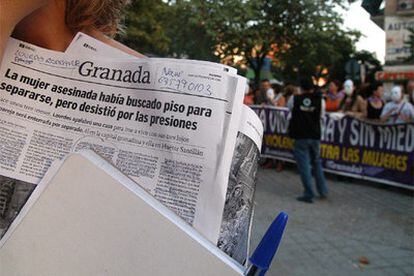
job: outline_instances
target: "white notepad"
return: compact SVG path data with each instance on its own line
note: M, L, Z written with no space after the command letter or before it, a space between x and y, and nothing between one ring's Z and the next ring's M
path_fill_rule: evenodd
M12 226L0 242L0 275L222 275L243 275L244 268L221 251L175 214L162 205L139 186L91 151L85 151L79 154L72 154L60 166L54 165L36 189Z

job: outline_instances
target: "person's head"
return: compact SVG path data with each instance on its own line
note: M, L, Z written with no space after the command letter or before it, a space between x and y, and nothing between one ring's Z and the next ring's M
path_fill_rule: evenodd
M314 90L314 85L313 81L311 77L303 77L300 81L300 86L301 90L305 93L312 93Z
M406 89L407 93L414 93L414 80L410 80L407 82Z
M269 80L268 79L265 79L261 80L260 84L260 88L262 91L266 91L271 88L271 84Z
M391 91L390 96L391 100L397 103L401 102L403 98L403 94L400 86L394 86Z
M329 83L328 90L330 93L337 93L337 92L339 88L339 81L335 80L331 80Z
M407 83L406 88L406 92L408 95L409 99L411 103L414 103L414 80L409 80Z
M297 95L298 94L297 87L291 84L290 84L286 86L285 86L283 90L283 93L286 98L287 98L293 95Z
M270 81L271 85L271 88L274 90L275 94L280 94L278 93L282 92L283 88L283 86L278 83Z
M118 30L120 20L122 11L125 6L129 1L127 0L66 0L65 21L68 27L75 33L86 28L93 28L107 35L111 36L115 35Z
M353 93L355 89L353 81L349 79L347 79L344 83L344 90L346 95L348 96L352 96Z
M14 29L12 36L18 39L46 48L60 51L64 51L77 32L82 31L86 33L98 32L112 37L117 31L121 16L121 12L128 0L49 0L46 5L34 11L19 22Z
M370 85L370 92L371 96L379 98L382 98L384 90L383 88L383 84L380 82L375 82Z

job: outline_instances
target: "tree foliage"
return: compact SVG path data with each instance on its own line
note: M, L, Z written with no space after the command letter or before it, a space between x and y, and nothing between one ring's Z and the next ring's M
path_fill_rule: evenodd
M353 54L353 58L354 58L361 64L365 66L366 72L366 77L365 81L371 83L375 81L375 73L382 70L382 66L380 62L373 54L373 53L363 50L357 52Z
M163 0L139 0L137 1L131 1L131 3L126 10L124 25L125 25L125 29L119 38L119 40L134 49L145 54L165 56L169 54L171 39L167 34L167 26L168 20L172 15L170 8Z
M342 19L337 10L338 6L344 7L346 0L211 0L186 0L164 1L137 0L133 2L126 17L126 35L122 41L142 52L159 55L216 61L231 60L247 65L255 71L256 81L260 80L260 72L266 57L272 58L275 71L286 80L293 80L304 74L312 75L317 78L327 73L330 77L343 78L343 65L355 51L354 44L360 35L356 32L342 29Z
M211 12L206 2L202 0L194 0L190 1L177 1L169 4L173 15L170 19L167 28L167 33L171 39L171 43L169 51L169 55L174 57L205 60L214 61L219 61L218 57L214 55L215 49L215 42L214 35L209 30L207 26ZM218 14L213 14L213 17L218 17Z
M293 0L286 1L272 0L255 0L243 3L239 1L226 1L217 7L215 1L211 1L213 7L222 12L227 10L228 14L220 16L218 21L209 21L211 31L218 30L216 43L220 45L224 55L242 55L243 59L255 72L257 83L264 59L271 53L276 70L287 80L293 80L304 74L311 75L318 79L324 70L336 76L343 71L343 64L355 50L353 45L358 38L358 33L341 29L342 19L335 7L342 5L342 1L315 1Z

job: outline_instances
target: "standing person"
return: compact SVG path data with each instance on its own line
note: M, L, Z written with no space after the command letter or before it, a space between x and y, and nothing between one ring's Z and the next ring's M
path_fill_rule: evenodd
M289 100L292 96L298 94L297 89L294 85L290 84L286 86L285 86L282 91L282 95L276 102L276 106L281 107L286 107Z
M326 95L326 111L329 112L335 112L339 111L340 106L341 102L345 96L344 92L343 91L339 91L340 85L339 81L335 80L333 80L329 82L328 91Z
M382 111L380 119L384 122L391 124L406 123L414 121L414 108L412 104L408 102L404 101L402 92L400 86L396 86L392 88L390 97L392 101L387 103L384 107Z
M254 100L254 104L256 105L260 105L265 102L264 101L263 97L262 97L260 89L258 87L254 87L253 90L254 98L253 96Z
M250 84L246 89L244 97L243 104L248 105L253 105L254 103L254 91L252 86Z
M345 96L341 102L339 110L347 114L355 116L361 116L366 113L366 102L358 93L355 88L354 84L352 80L349 79L344 82L344 88Z
M328 191L324 175L320 158L321 119L324 113L325 105L320 92L315 90L314 86L311 79L307 78L302 80L300 85L302 93L291 98L288 104L288 106L292 113L289 128L289 134L295 140L294 147L294 154L304 189L304 194L296 199L300 201L309 203L313 203L314 194L312 186L312 171L316 181L316 187L321 199L327 198Z
M382 83L374 83L370 85L370 91L371 95L367 100L367 111L366 118L369 119L380 119L381 114L385 104L383 100L382 101L383 91L383 87Z
M408 100L413 106L414 104L414 80L409 80L406 86L406 92L408 95L408 99L410 100Z
M290 98L294 95L298 94L297 89L298 88L291 84L287 84L283 89L281 93L280 91L281 96L276 100L275 101L275 105L278 107L287 107L287 104ZM276 160L276 171L279 172L283 171L285 162L281 160Z
M283 95L283 86L280 84L275 80L271 80L270 83L271 83L271 87L273 90L274 94L274 98L272 102L272 104L276 106L278 101Z
M273 106L275 105L275 93L273 89L269 80L267 79L263 79L260 84L259 103L260 104L262 105ZM273 159L267 158L266 158L262 167L268 169L274 167L275 163Z
M275 94L273 88L272 88L269 80L267 79L263 79L260 84L260 93L258 98L258 102L259 104L270 105L274 105L273 102L274 102Z

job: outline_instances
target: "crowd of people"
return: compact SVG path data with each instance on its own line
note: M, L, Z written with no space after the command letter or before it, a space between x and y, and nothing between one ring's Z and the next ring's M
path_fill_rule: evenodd
M390 91L384 91L384 85L380 82L366 83L356 86L353 81L348 79L342 83L336 80L331 80L323 87L314 87L316 94L320 94L322 98L321 106L322 108L321 114L334 112L356 117L360 119L372 121L378 123L393 124L414 122L414 80L410 80L404 85L394 85ZM244 104L249 105L256 105L280 107L285 107L292 110L294 96L304 94L305 92L302 87L291 84L283 85L265 79L260 82L260 86L256 88L251 84L244 98ZM275 167L277 171L282 171L284 166L284 162L280 160L266 159L262 166L265 168L271 168Z
M327 113L342 114L378 123L391 124L397 124L414 122L414 79L400 85L395 85L386 92L383 84L379 82L365 83L356 86L351 79L341 82L334 80L329 81L324 87L315 86L310 77L301 79L299 87L291 84L283 86L278 83L273 83L266 79L260 82L260 86L255 89L252 85L246 93L244 103L248 105L257 105L279 107L285 107L290 110L288 134L290 138L294 139L293 148L293 154L303 186L303 194L296 199L307 203L313 203L317 193L322 200L328 198L328 189L323 171L320 154L320 148L322 129L322 117ZM277 172L283 170L284 162L280 160L270 159L262 159L262 166L266 168L276 167ZM312 178L315 178L316 194L314 191Z
M414 122L414 80L410 80L404 85L394 85L390 91L384 91L384 85L380 82L364 83L360 85L356 86L352 80L348 79L342 83L336 80L330 80L323 88L316 87L323 96L325 109L326 112L338 112L364 119L373 120L390 124L410 122ZM288 84L284 86L265 79L260 82L260 86L255 88L252 84L244 97L244 103L248 105L263 105L281 107L288 107L288 103L292 96L301 94L301 88L292 84Z

